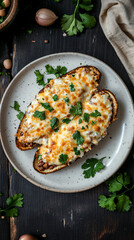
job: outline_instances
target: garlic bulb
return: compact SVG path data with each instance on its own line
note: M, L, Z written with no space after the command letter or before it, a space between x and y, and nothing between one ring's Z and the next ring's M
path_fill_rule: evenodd
M38 24L42 26L48 26L53 24L56 20L58 18L55 14L55 13L48 9L44 8L39 10L36 12L36 14L35 19Z

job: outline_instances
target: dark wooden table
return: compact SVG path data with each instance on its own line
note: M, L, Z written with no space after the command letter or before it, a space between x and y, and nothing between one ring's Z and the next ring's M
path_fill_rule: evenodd
M110 240L130 240L134 239L134 207L127 213L110 212L99 207L97 201L100 194L106 193L106 188L105 183L91 190L80 193L68 194L55 193L38 188L27 181L16 172L14 172L12 167L9 163L1 147L0 150L0 191L5 194L0 200L0 206L4 207L6 198L10 195L17 193L23 193L24 197L24 206L20 211L19 217L15 218L10 218L0 219L0 240L17 240L19 236L25 233L34 234L39 237L46 232L48 240L97 240L101 239ZM44 7L52 9L59 17L66 13L71 13L73 9L72 1L65 0L60 3L56 3L52 0L43 1L43 0L34 1L20 0L19 5L18 13L14 22L6 31L0 33L0 65L3 71L2 63L5 58L12 58L13 65L11 73L7 75L0 76L0 93L1 97L9 83L19 70L32 61L40 57L53 53L71 51L85 53L100 59L105 62L115 70L120 76L129 89L131 94L133 94L133 87L127 73L112 47L105 37L99 24L100 1L95 1L95 7L93 13L97 19L97 24L94 29L84 31L81 35L72 37L64 37L60 27L60 20L50 27L44 28L37 25L34 19L35 13L38 9ZM134 162L131 151L125 163L120 171L128 171L134 181ZM134 190L130 194L132 200L134 203ZM28 35L28 29L32 29L33 33ZM45 39L49 40L48 44L43 43ZM35 43L31 42L35 39Z

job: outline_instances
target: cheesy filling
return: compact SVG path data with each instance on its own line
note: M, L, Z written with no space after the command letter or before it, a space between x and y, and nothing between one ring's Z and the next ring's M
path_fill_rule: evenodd
M79 157L83 156L85 151L90 151L93 144L97 145L100 140L106 135L106 132L111 120L113 107L109 97L109 94L105 93L96 93L88 102L86 98L82 103L82 116L77 116L67 124L63 122L60 127L58 132L53 132L47 142L47 144L43 145L39 148L39 155L41 155L43 161L49 165L61 165L61 162L59 160L61 154L66 154L68 157L67 164L68 164L74 161ZM76 140L73 136L78 130L84 141L82 144L78 144ZM84 114L85 113L89 115L89 122L83 120ZM79 150L79 155L75 153L74 148L78 148L76 149ZM93 116L93 114L96 110L99 116ZM79 123L79 118L83 122Z
M22 125L21 123L21 131L18 137L19 141L23 143L32 143L30 142L46 145L50 136L54 133L54 129L51 128L50 121L55 116L59 121L59 126L63 124L62 119L69 117L71 120L73 117L69 112L72 105L76 105L78 101L79 102L89 101L92 96L96 90L98 85L97 78L94 74L87 71L87 69L82 67L77 70L75 74L69 75L65 75L67 76L57 79L52 79L47 87L42 90L36 97L29 106L26 111L24 120ZM39 118L33 116L36 110L37 111L41 112L45 111L45 118L43 121ZM42 106L41 103L49 103L49 105L54 110L50 111ZM53 96L57 94L58 100L54 101ZM69 102L65 102L65 98L69 98ZM67 127L65 123L61 128ZM72 85L73 89L69 86ZM75 124L75 121L72 122Z

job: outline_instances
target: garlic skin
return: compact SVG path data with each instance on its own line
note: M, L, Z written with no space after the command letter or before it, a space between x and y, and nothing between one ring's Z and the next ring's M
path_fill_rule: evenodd
M36 14L35 19L38 24L42 26L49 26L53 24L56 20L58 18L55 14L55 13L48 9L44 8L40 9L36 12Z

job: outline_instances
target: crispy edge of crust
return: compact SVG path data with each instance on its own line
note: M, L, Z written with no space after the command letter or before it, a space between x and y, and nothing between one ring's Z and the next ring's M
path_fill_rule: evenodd
M69 164L65 164L63 165L57 166L50 170L48 169L46 169L42 171L39 170L38 165L38 157L39 149L35 154L33 165L35 170L43 174L48 174L54 172L55 172L62 169L63 168L67 167L68 166L72 164L67 165ZM116 117L117 115L118 108L118 104L116 99L113 93L110 91L106 89L104 89L97 92L100 93L108 93L110 98L112 102L113 108L113 112L112 117L110 123L111 123L117 119Z
M25 147L26 143L23 143L19 141L19 134L21 131L21 127L23 124L25 120L26 116L26 114L25 114L22 119L19 125L16 135L16 140L15 138L16 145L20 150L24 151L33 149L37 144L35 143L28 143L27 147L26 145ZM95 67L94 66L90 66L86 65L88 66L80 66L76 68L61 76L60 78L64 77L68 75L72 75L74 73L79 69L82 68L86 68L86 70L89 74L91 70L92 71L94 72L97 77L96 83L97 81L98 85L101 78L101 74L99 70ZM40 90L38 94L43 92L44 88L50 87L51 85L50 84L46 85L43 89ZM30 104L29 105L30 107Z

